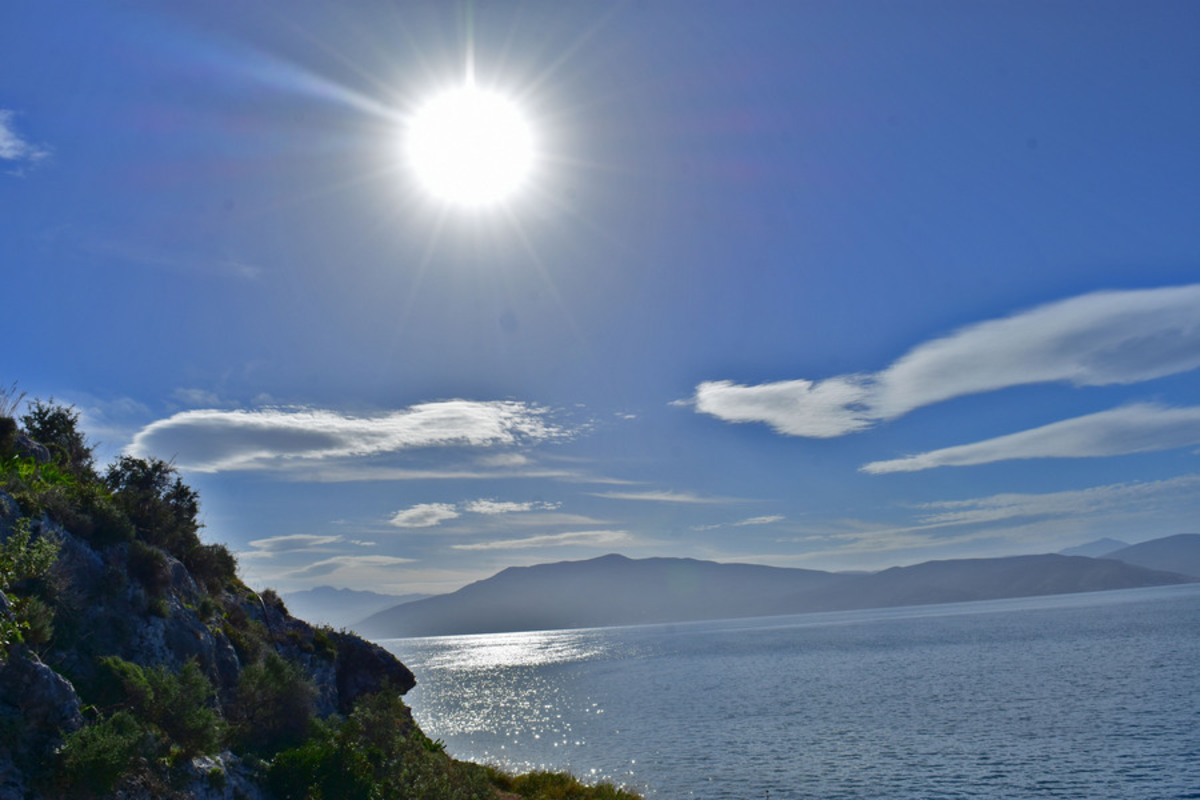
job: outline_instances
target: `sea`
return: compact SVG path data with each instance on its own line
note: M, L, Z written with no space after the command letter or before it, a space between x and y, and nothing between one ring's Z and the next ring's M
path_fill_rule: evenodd
M516 770L568 770L587 782L610 781L658 800L689 798L744 800L821 800L837 798L1200 798L1200 584L929 606L694 623L388 640L381 642L415 672L419 684L406 698L422 728L457 757Z

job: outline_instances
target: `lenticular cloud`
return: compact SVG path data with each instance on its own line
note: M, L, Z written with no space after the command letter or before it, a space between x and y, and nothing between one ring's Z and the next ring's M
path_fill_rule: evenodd
M357 417L319 409L295 408L271 408L252 410L190 410L150 424L136 435L128 451L134 456L173 455L178 467L200 471L214 471L277 468L291 462L307 462L330 458L373 455L423 448L455 446L490 447L557 438L566 434L546 420L548 410L516 401L486 402L452 400L420 404L382 415Z
M1079 386L1131 384L1200 368L1200 285L1156 289L1098 292L1048 304L1003 318L981 322L917 346L882 371L872 374L838 376L818 381L800 379L743 386L726 380L699 383L692 401L697 411L731 422L761 422L786 435L825 439L859 431L921 407L962 396L1033 383L1064 382Z

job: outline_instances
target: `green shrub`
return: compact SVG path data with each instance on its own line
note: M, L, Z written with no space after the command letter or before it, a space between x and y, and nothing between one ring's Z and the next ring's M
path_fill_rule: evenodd
M288 611L284 602L275 590L271 588L266 588L258 595L265 607L273 608L286 615Z
M200 545L187 552L181 559L195 580L203 586L211 594L218 594L236 579L237 569L237 560L223 544L214 544L210 545Z
M457 762L447 756L413 724L407 708L396 692L384 691L361 700L351 716L338 726L319 726L310 739L297 748L280 753L274 761L268 777L270 787L282 800L314 800L318 798L345 798L355 800L475 800L496 797L483 769L474 765Z
M127 565L129 575L140 583L152 597L159 598L163 597L171 585L170 565L164 553L157 548L135 540L129 546Z
M134 540L134 528L132 523L116 502L112 494L102 483L89 482L80 485L74 493L79 519L73 526L62 519L64 526L93 545L100 547Z
M264 655L268 633L266 629L260 622L249 620L239 606L231 603L226 605L227 618L222 627L222 631L234 648L242 664L254 664ZM240 612L240 616L230 613L230 606Z
M317 655L327 660L332 661L336 659L338 652L338 645L335 632L332 627L325 625L320 625L315 628L313 634L313 648Z
M53 610L38 598L30 596L29 588L47 575L58 556L59 542L43 534L34 539L28 518L21 518L13 527L9 535L0 545L0 589L11 609L10 613L0 615L0 657L3 657L12 643L28 639L35 644L44 644L52 633Z
M593 786L584 784L574 777L566 773L540 771L513 776L492 768L486 768L487 773L493 785L499 790L517 795L528 800L641 800L639 795L615 787L610 783L603 783Z
M262 661L243 668L238 681L235 704L229 713L235 720L235 738L247 751L266 756L299 745L307 737L313 714L316 690L312 683L298 667L269 649Z
M0 485L15 498L27 516L37 516L46 510L53 517L62 521L63 512L72 510L69 491L76 483L74 476L55 463L40 463L32 458L12 455L0 467Z
M134 715L126 711L119 711L111 716L84 727L67 736L58 753L56 774L59 791L70 797L88 797L107 794L134 770L142 753L145 731Z
M163 666L145 668L117 657L107 657L100 661L109 678L100 682L99 693L102 701L130 712L152 726L165 748L178 756L189 757L218 750L223 742L224 727L222 719L213 704L216 695L214 687L194 660L189 661L176 673Z

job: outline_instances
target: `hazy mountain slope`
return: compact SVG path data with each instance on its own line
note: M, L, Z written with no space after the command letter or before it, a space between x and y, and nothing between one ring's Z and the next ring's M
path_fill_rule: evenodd
M362 590L338 589L328 586L321 586L311 589L282 595L290 613L315 625L328 625L336 628L351 627L356 623L377 612L403 603L426 598L428 594L391 595Z
M932 561L906 567L898 567L858 579L855 583L838 587L817 597L801 597L794 611L883 607L971 601L1003 598L1111 590L1188 582L1186 576L1147 569L1106 559L1048 554L999 558Z
M458 591L407 604L371 616L356 627L362 634L379 638L550 629L725 618L964 601L1127 588L1188 582L1185 576L1155 571L1111 560L1051 555L932 562L863 575L665 558L633 560L616 554L596 559L508 569Z
M355 627L366 635L379 637L432 635L582 627L774 614L780 602L802 590L837 584L851 578L825 572L741 564L720 564L699 560L662 558L635 560L610 554L597 559L512 568L453 593L411 603L376 614Z
M1058 551L1059 555L1072 556L1104 557L1108 554L1122 548L1128 547L1129 543L1110 538L1103 538Z
M1125 563L1152 569L1179 573L1200 579L1200 534L1192 533L1185 533L1157 539L1129 546L1105 555L1106 559L1114 559Z

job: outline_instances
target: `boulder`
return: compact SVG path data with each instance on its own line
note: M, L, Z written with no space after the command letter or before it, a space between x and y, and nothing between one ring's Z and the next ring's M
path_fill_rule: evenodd
M357 698L388 688L404 694L417 684L413 673L392 654L377 645L350 634L338 633L330 635L335 637L338 649L337 664L337 680L339 712L345 714L350 713Z

